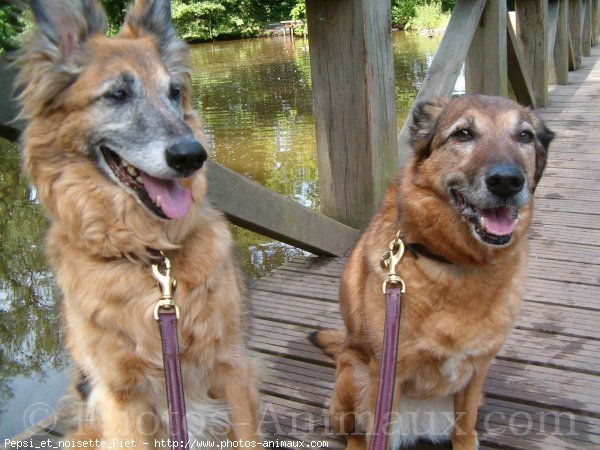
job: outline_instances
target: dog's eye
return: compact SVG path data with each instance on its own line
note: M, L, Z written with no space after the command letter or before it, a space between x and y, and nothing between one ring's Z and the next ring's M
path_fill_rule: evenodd
M181 95L181 90L179 86L174 84L170 86L169 96L171 100L176 101L176 102L180 101Z
M533 141L534 137L533 133L528 130L524 130L520 132L518 136L518 140L522 143L529 143Z
M461 129L452 134L452 137L460 142L467 142L473 140L473 135L470 130L466 129Z
M105 94L104 97L120 102L125 102L129 97L129 93L124 89L116 89L111 91L110 91Z

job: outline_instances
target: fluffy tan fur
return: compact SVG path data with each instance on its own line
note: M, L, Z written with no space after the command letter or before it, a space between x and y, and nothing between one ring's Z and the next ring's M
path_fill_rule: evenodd
M153 438L166 438L166 403L160 334L152 312L160 293L151 274L149 249L162 250L170 258L177 285L175 298L182 314L179 323L181 358L191 435L200 438L256 440L258 403L256 372L245 348L248 296L232 255L232 238L225 219L207 203L205 169L181 183L191 189L193 207L184 219L171 221L159 219L100 171L86 149L100 119L86 112L98 93L99 83L112 73L130 71L150 85L168 72L181 80L184 120L203 144L205 140L190 101L190 83L185 45L153 34L152 28L137 23L154 2L138 0L129 14L127 23L118 37L110 39L92 27L99 10L97 2L86 1L88 22L71 10L69 19L85 23L84 29L58 47L41 33L34 38L24 58L20 77L22 116L29 121L23 137L25 168L52 220L46 243L47 254L62 293L63 327L67 346L74 361L90 381L92 389L88 413L93 420L83 431L106 439L125 438L153 444ZM73 57L61 47L70 45L70 39L78 39Z
M368 435L376 400L386 303L380 289L386 274L380 267L380 258L399 229L405 243L419 243L452 263L443 263L422 255L417 257L407 252L397 270L406 283L406 293L403 298L393 411L408 415L415 413L414 404L448 398L453 401L456 420L452 440L454 450L474 450L477 440L475 426L481 391L489 362L501 348L518 314L523 293L527 262L526 234L531 221L532 194L545 164L546 148L553 135L532 113L510 101L497 98L468 96L457 100L438 99L418 106L415 115L412 143L415 155L388 190L379 209L356 245L343 271L340 293L340 308L346 327L345 332L329 330L319 332L313 337L316 343L335 358L337 368L335 389L331 401L332 422L336 431L349 434L348 447L365 447L363 433ZM474 180L491 165L503 161L516 162L527 175L531 198L519 211L519 221L509 246L487 245L478 240L452 204L446 185L449 178ZM475 137L469 148L451 137L456 123L464 118ZM517 143L518 127L523 120L535 128L535 140L527 144ZM412 438L392 437L392 448L411 442Z

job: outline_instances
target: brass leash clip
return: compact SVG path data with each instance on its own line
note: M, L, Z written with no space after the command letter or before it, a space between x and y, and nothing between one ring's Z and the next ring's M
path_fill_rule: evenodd
M404 254L405 248L404 244L399 235L401 233L398 231L394 239L389 243L389 250L383 253L381 257L380 262L382 269L388 270L387 276L383 283L383 293L386 294L388 285L401 285L401 293L405 293L406 288L404 280L397 274L397 267Z
M171 265L170 260L161 252L163 259L162 263L152 265L152 273L161 291L161 296L154 309L154 318L159 321L159 312L161 308L166 309L175 309L177 319L179 319L179 309L173 299L173 295L176 284L176 280L170 275ZM161 266L164 267L164 275L161 271Z

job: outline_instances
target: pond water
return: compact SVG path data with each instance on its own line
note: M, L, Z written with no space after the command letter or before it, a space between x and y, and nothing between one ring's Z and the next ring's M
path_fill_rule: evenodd
M195 106L202 118L208 138L213 148L213 159L254 180L315 210L319 209L318 181L308 44L305 40L280 37L202 44L193 47L192 55L195 74L193 80ZM46 265L42 248L47 219L36 201L36 194L21 174L19 152L16 145L0 140L0 356L0 442L17 434L52 411L67 382L68 359L62 351L57 324L56 293L52 277ZM439 44L439 39L394 32L394 48L398 126L402 125ZM282 264L286 258L301 251L241 229L233 227L242 265L250 277L255 278Z

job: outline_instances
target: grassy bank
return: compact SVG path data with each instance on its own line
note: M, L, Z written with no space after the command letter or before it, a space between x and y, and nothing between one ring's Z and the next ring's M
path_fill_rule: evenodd
M445 29L450 18L455 2L454 0L436 0L432 1L418 0L392 0L392 23L394 27L400 29L418 31L437 31Z

